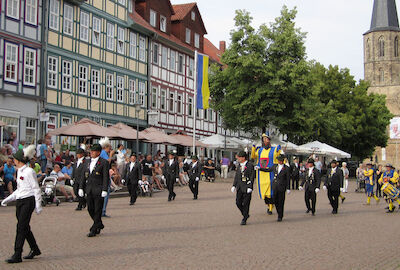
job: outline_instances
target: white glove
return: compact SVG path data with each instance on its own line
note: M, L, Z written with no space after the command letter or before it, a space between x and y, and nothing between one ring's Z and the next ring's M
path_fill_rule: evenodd
M315 189L315 193L318 193L320 190L321 189L317 188Z
M248 194L252 193L252 189L251 188L247 188L247 192Z
M13 193L7 197L8 198L3 199L1 205L3 206L7 206L8 203L13 201L16 200L16 194L15 192Z
M176 182L179 182L179 178L176 178Z
M234 186L232 186L231 191L233 194L236 190L236 187Z
M287 195L288 195L292 192L290 190L286 190Z
M36 203L35 212L39 215L42 211L43 209L41 205L41 201L36 201Z
M1 202L1 206L6 207L7 205L4 200Z
M70 180L70 185L73 186L74 184L74 180Z
M78 192L79 197L84 197L84 193L83 189L79 189Z
M163 174L162 176L162 180L165 180L165 176Z
M254 170L259 170L260 168L260 166L254 166Z
M106 191L102 191L101 196L102 198L103 196L103 198L107 196L108 192Z
M301 186L299 186L299 190L302 191L303 189L303 187Z
M342 193L346 190L344 188L340 188L340 190Z
M124 179L122 179L121 182L123 184L125 184L126 180Z
M327 189L327 188L324 184L323 189L325 192Z
M138 183L139 185L143 185L144 184L142 180L139 180Z
M196 177L195 181L199 181L200 180L199 177Z

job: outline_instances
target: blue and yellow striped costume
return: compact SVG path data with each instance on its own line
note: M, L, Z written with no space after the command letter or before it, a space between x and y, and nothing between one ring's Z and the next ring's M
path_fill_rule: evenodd
M381 190L382 190L387 197L387 201L389 204L389 212L392 212L394 208L393 203L395 201L397 201L400 208L400 193L399 189L396 188L397 185L399 180L399 176L397 172L393 169L390 170L386 171L382 174L382 175L378 181L382 186Z

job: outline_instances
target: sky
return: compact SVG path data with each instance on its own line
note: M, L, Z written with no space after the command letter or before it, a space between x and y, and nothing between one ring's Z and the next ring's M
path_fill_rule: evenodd
M348 68L357 81L364 78L363 57L363 33L369 30L372 14L373 0L244 0L196 0L198 6L208 33L206 37L218 48L220 40L230 41L230 32L234 27L233 19L238 8L248 10L253 18L253 27L257 28L264 23L268 24L280 15L281 8L284 4L290 8L297 7L297 13L296 24L302 31L307 33L306 44L308 59L318 61L326 66L337 65L341 68ZM192 0L171 0L171 4L178 4L192 2ZM396 1L397 6L400 1Z

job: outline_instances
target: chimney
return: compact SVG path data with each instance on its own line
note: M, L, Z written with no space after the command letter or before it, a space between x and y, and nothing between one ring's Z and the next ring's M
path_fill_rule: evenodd
M223 54L225 52L226 48L226 42L224 41L220 41L219 45L219 49Z

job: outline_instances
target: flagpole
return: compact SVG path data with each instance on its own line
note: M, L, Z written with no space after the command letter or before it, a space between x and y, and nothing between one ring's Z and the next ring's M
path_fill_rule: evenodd
M197 72L198 52L199 51L195 50L194 73L194 101L193 103L194 107L193 111L194 115L193 128L193 149L192 151L194 156L196 154L195 147L196 128L197 114Z

